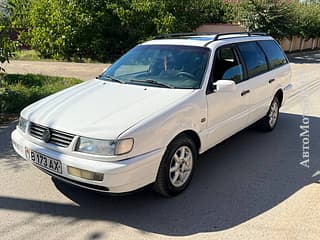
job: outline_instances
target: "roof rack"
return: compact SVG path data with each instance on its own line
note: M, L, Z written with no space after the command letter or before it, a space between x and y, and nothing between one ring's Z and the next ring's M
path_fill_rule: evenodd
M221 36L234 35L236 34L250 36L248 37L255 36L266 36L267 34L263 32L228 32L224 33L210 32L190 32L188 33L176 33L159 35L154 37L153 39L162 39L178 37L198 36L209 35L215 35L212 41L209 42L218 41Z
M250 36L248 37L253 36L266 36L267 34L263 32L228 32L226 33L218 33L213 40L214 41L219 40L219 37L229 35L234 35L236 34Z
M159 35L156 36L152 39L164 39L168 38L181 37L196 36L211 35L215 35L220 33L214 32L189 32L187 33L175 33Z

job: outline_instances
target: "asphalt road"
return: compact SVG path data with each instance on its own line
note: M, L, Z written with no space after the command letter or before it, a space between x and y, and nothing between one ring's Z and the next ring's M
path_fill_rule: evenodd
M320 68L318 63L320 58L317 54L292 57L295 87L295 92L288 103L283 108L277 128L272 133L263 133L251 128L244 130L205 153L199 159L193 181L184 193L172 199L161 198L148 189L128 196L112 197L80 189L55 181L17 156L11 148L10 135L16 123L0 127L0 239L142 239L163 239L181 237L188 239L244 239L313 239L318 240L320 235L320 183L320 145ZM299 127L304 124L302 116L308 117L309 137L309 168L302 166L302 156L303 140L299 135L304 131Z

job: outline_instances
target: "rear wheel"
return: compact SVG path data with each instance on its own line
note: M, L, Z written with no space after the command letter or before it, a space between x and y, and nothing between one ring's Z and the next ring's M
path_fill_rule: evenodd
M262 130L267 131L272 131L275 127L278 121L279 115L279 111L280 105L278 97L274 97L274 98L272 101L268 112L267 115L258 122L258 125Z
M188 135L183 134L176 139L168 146L166 151L160 164L156 180L154 184L153 189L158 193L164 196L168 197L176 195L186 189L191 180L193 174L195 162L197 158L197 149L195 143L190 139Z

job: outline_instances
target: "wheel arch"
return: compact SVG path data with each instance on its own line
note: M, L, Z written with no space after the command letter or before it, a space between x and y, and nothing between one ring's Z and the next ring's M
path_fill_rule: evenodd
M282 105L283 99L283 90L282 89L278 89L278 90L275 95L275 97L277 97L279 101L280 107Z
M170 142L168 145L168 146L176 139L184 135L186 135L192 140L193 140L196 145L198 152L199 153L201 146L201 141L199 136L198 133L193 130L189 129L190 130L185 130L176 135Z

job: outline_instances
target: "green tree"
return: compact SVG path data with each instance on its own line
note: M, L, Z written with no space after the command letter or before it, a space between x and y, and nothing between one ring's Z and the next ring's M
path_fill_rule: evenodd
M29 13L29 21L30 27L29 31L31 47L39 51L43 57L64 58L69 59L79 52L77 40L78 32L85 28L87 22L86 16L82 13L80 8L76 5L74 1L64 0L33 0L31 3L31 7Z
M25 28L29 27L29 13L31 5L31 0L6 0L7 4L7 9L8 9L11 20L11 23L14 28Z
M244 2L240 7L240 21L245 28L249 31L258 31L265 32L277 38L289 37L294 35L298 32L296 21L295 4L292 2L281 0L250 0Z
M11 27L10 20L7 7L7 4L1 1L0 6L0 63L9 62L9 58L15 50L15 43L10 37L12 33L12 29ZM0 71L4 71L5 70L1 67L0 66Z
M320 5L319 1L309 1L304 3L300 3L296 5L296 12L297 26L299 26L298 30L297 31L297 35L299 35L306 38L314 38L320 36Z
M218 22L225 21L225 14L228 10L221 0L187 0L183 1L173 0L94 0L7 0L12 6L11 14L15 27L22 28L26 30L21 32L19 39L40 52L42 57L64 58L68 59L88 57L102 61L112 60L138 43L159 34L175 32L191 32L201 24L207 22Z

